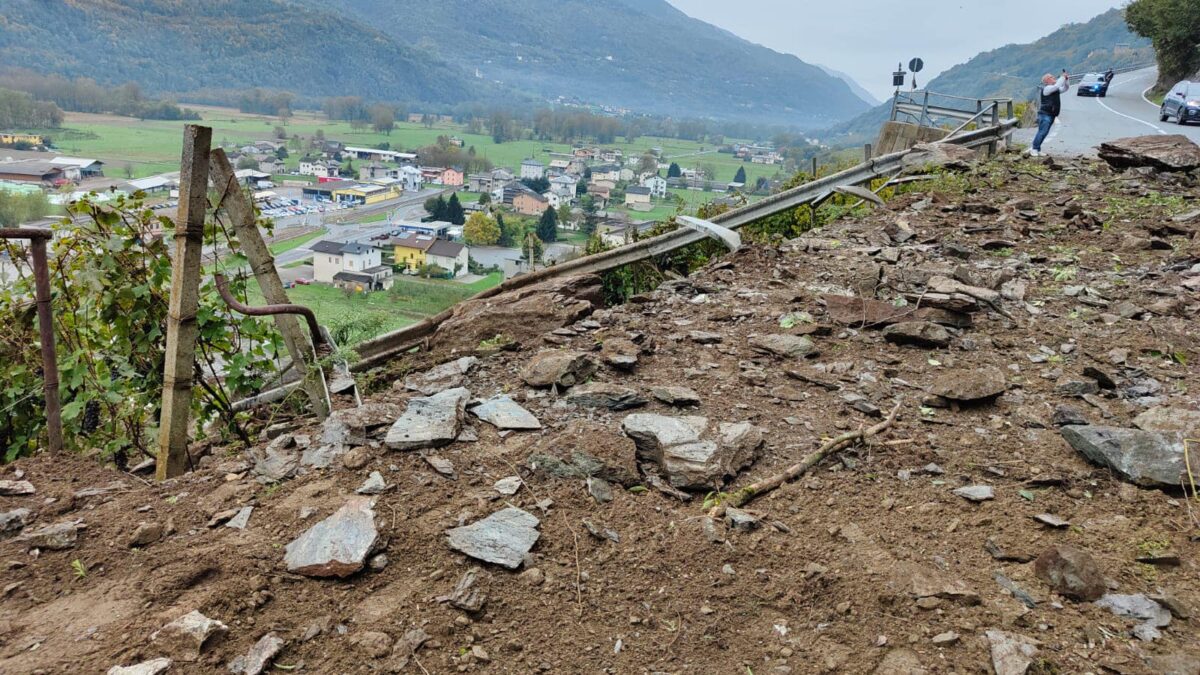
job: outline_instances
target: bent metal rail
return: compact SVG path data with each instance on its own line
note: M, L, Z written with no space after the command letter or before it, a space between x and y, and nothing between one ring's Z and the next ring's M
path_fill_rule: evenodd
M737 229L746 224L808 204L822 201L838 187L861 184L880 177L897 173L911 149L877 157L848 169L713 217L710 221L729 229ZM677 250L705 239L706 234L687 228L676 230L600 253L559 264L507 280L498 286L475 295L470 299L484 299L561 276L600 273ZM361 358L351 368L358 373L380 365L391 358L418 345L437 330L438 326L452 316L453 307L416 324L360 343L354 349ZM1011 135L1018 121L1010 118L997 125L949 137L941 142L972 148L992 146Z

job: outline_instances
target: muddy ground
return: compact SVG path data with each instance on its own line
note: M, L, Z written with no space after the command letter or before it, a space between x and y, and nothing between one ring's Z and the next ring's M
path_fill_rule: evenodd
M33 457L3 468L0 479L30 481L35 494L0 497L0 511L29 508L24 535L56 523L79 521L78 541L63 550L35 549L15 531L0 538L0 673L95 673L160 657L175 658L169 673L219 673L268 632L285 641L270 672L818 673L1019 672L994 663L989 630L1030 639L1029 672L1197 673L1200 666L1200 506L1180 489L1138 487L1073 450L1055 425L1066 419L1126 428L1152 408L1200 411L1196 309L1200 308L1200 217L1173 219L1200 208L1196 178L1145 171L1115 172L1100 163L1048 164L1006 156L971 173L917 184L882 209L788 242L756 243L622 306L522 326L532 337L484 353L464 384L477 399L505 392L537 417L543 429L506 433L468 417L477 438L426 452L389 450L380 427L345 460L277 482L258 481L249 453L217 446L190 475L159 485L88 458ZM752 464L727 482L725 495L784 469L832 437L877 423L899 401L895 426L744 507L761 520L745 530L727 526L707 489L694 490L688 502L654 488L638 471L621 423L627 414L700 415L714 422L751 422L765 438ZM386 562L343 579L315 579L286 571L285 545L343 505L373 470L389 484L373 508ZM1056 544L1077 547L1093 556L1109 592L1167 597L1179 611L1151 642L1132 635L1139 622L1055 593L1029 562ZM520 374L538 351L579 349L600 364L591 381L632 387L649 402L631 411L571 405L568 390L527 387ZM509 504L540 518L540 537L518 571L476 561L448 548L445 530L486 517ZM910 312L941 304L948 344L934 347L889 342L882 328L838 313L828 296L873 298ZM593 499L583 478L559 478L528 468L532 455L575 449L600 452L633 477L606 504ZM403 374L465 355L436 349L374 374L370 401L389 423L417 393L402 388ZM194 609L229 626L207 641L197 662L183 662L151 634ZM938 381L971 382L992 366L1004 375L1001 396L965 404L930 396ZM940 299L929 283L937 275L1005 293L995 302ZM486 598L479 612L459 610L443 599L471 568ZM756 335L809 336L811 352L789 357L756 350ZM689 387L699 394L699 405L675 408L649 395L664 384ZM211 522L214 514L254 506L243 530ZM995 498L976 503L953 493L958 487L990 485ZM630 370L607 364L627 344L638 361ZM522 477L515 495L501 495L493 484L510 475ZM428 635L413 655L401 638L416 628ZM454 479L434 471L427 454L452 462ZM290 432L319 438L322 429L308 424ZM1068 521L1059 528L1034 519L1043 513ZM146 541L130 546L141 523Z

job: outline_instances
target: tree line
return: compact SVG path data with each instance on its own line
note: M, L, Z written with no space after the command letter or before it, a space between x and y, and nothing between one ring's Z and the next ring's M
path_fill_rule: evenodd
M172 101L151 99L144 95L139 85L130 82L114 87L103 86L91 79L82 77L71 79L58 75L47 75L21 70L11 70L0 74L0 87L27 93L40 102L49 102L64 110L76 112L113 114L141 119L172 120L197 120L201 117L193 110L180 107Z
M1159 68L1159 77L1156 88L1164 92L1180 80L1195 79L1200 73L1200 4L1194 0L1133 0L1125 10L1126 21L1133 32L1150 39L1154 47Z
M0 129L43 128L59 128L63 121L63 111L53 102L35 100L30 94L0 87Z

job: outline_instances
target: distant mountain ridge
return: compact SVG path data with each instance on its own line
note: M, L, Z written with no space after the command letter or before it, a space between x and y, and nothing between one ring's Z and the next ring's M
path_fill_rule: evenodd
M1126 26L1122 9L1112 9L1084 23L1068 24L1056 31L1032 43L1008 45L982 53L945 71L928 83L928 91L967 97L1008 97L1020 102L1031 99L1041 75L1048 73L1058 74L1064 67L1074 73L1102 72L1108 68L1155 61L1149 40L1133 34ZM875 134L890 114L890 100L850 121L827 130L823 136L851 136L857 139L867 138Z
M289 90L308 100L335 95L358 95L379 100L444 104L515 102L567 98L671 116L744 120L817 128L850 118L868 108L844 82L795 57L775 52L683 14L664 0L286 0L6 0L0 4L0 65L93 78L103 83L138 82L151 91L180 93L258 87Z
M878 106L882 101L872 94L848 74L821 64L814 64L827 74L837 78L846 83L857 97L866 103L871 106Z

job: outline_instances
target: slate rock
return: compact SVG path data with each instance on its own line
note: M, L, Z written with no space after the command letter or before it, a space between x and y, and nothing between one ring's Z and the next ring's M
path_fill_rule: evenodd
M581 352L562 350L541 351L528 362L522 374L522 379L529 385L535 387L547 387L556 386L565 388L583 383L596 373L598 365L590 356Z
M985 400L999 396L1007 390L1007 378L1003 371L994 367L981 367L983 368L949 370L938 377L929 389L929 393L952 401L969 402Z
M992 664L995 675L1024 675L1032 665L1038 651L1037 647L1038 642L1032 639L1021 635L995 630L987 630L985 635L989 645Z
M31 482L23 480L0 480L0 496L25 496L35 494L36 491Z
M356 493L362 495L377 495L383 493L388 487L386 482L382 475L379 471L372 471L367 478L359 488L357 488Z
M400 413L399 407L394 403L382 402L368 402L360 406L333 411L322 424L318 445L363 445L368 442L373 432L392 423Z
M1057 406L1052 417L1052 424L1057 427L1069 426L1086 425L1089 423L1085 415L1081 412L1068 406Z
M284 434L275 438L264 448L257 448L250 452L254 463L252 471L265 482L278 482L292 476L298 468L300 463L300 453L294 436L290 434Z
M605 408L615 411L620 411L644 406L648 401L633 388L609 383L595 382L574 387L567 396L567 401L574 405L591 408Z
M868 298L861 298L853 296L829 295L820 296L825 304L827 314L832 321L845 325L870 327L895 323L898 319L907 309L898 308L892 304Z
M1095 606L1109 609L1115 615L1151 623L1154 627L1164 627L1170 624L1172 616L1168 610L1144 594L1132 594L1128 595L1107 593L1094 602Z
M608 482L600 478L593 476L586 477L586 485L589 495L599 503L603 503L612 502L614 495L611 487Z
M483 610L486 603L487 596L478 584L479 569L475 568L470 568L462 575L449 595L437 598L439 602L448 602L451 606L469 613L477 613Z
M20 508L5 512L0 512L0 534L15 532L23 529L30 519L32 512L26 508Z
M953 494L973 502L981 502L994 499L994 491L991 486L983 485L974 485L957 488L953 490Z
M463 386L466 381L466 377L478 362L478 357L468 356L456 360L441 364L425 372L411 374L405 378L404 385L409 390L418 392L426 396L431 396L446 390Z
M770 354L780 358L801 358L815 354L815 346L812 340L806 336L798 336L787 334L767 334L750 337L749 343L750 347L758 351Z
M430 467L440 474L452 480L457 480L457 475L453 463L449 460L436 455L427 455L423 457Z
M1185 135L1176 134L1172 135L1150 135L1122 138L1101 143L1098 154L1100 158L1115 168L1150 167L1164 171L1179 172L1188 172L1200 167L1200 147Z
M259 675L270 666L271 662L286 644L284 640L272 633L267 633L255 643L245 655L236 657L229 663L228 668L232 673L243 675Z
M1200 438L1200 411L1175 407L1156 407L1145 411L1133 419L1134 426L1145 431L1156 432L1181 441L1186 438L1196 439Z
M567 479L584 478L591 476L626 487L631 487L642 482L636 459L637 453L634 441L612 430L608 426L588 420L572 420L560 433L547 436L538 440L528 456L527 464L537 472L559 478Z
M1094 601L1105 593L1107 585L1098 565L1087 551L1067 545L1055 545L1043 552L1035 561L1034 568L1035 575L1044 582L1055 592L1065 597L1080 601Z
M910 649L896 648L887 652L873 671L873 675L926 675L930 672L925 669L918 654Z
M508 507L470 525L454 528L448 531L448 543L451 548L476 559L500 565L509 569L517 569L540 535L537 528L541 522L534 516L516 507Z
M1182 476L1186 470L1183 444L1173 442L1159 433L1134 429L1090 425L1086 426L1065 426L1059 431L1072 447L1093 462L1114 470L1122 479L1144 487L1178 488Z
M708 418L696 416L673 417L649 413L636 413L626 417L622 424L623 431L636 443L639 458L657 464L671 485L683 489L712 489L721 487L725 476L731 475L753 462L762 443L762 433L748 423L719 425L719 441L704 438L709 426Z
M346 577L361 570L367 557L375 547L379 536L374 521L373 499L366 497L352 497L336 512L313 526L286 546L285 561L289 572L315 577Z
M243 530L247 527L249 520L254 509L254 506L245 506L238 510L236 514L225 523L225 527L234 529Z
M134 665L128 666L114 666L107 671L107 675L158 675L168 670L172 664L171 659L160 657Z
M464 388L453 388L429 397L411 399L404 413L398 418L389 430L384 443L392 449L405 450L440 447L453 442L461 432L466 404L471 394Z
M128 542L128 547L144 547L159 541L163 535L164 529L161 524L154 522L148 523L144 522L140 522Z
M761 523L761 518L747 511L732 507L725 508L725 522L731 528L741 531L748 532L758 528Z
M491 424L501 430L529 430L540 429L542 425L535 416L514 401L508 395L497 395L471 408L470 412L480 419Z
M639 346L627 338L609 338L603 342L601 350L601 358L604 363L621 370L631 370L638 363L641 350Z
M699 394L690 388L679 386L659 386L651 388L650 392L651 396L663 403L673 406L679 407L695 405L699 405L701 401Z
M691 341L701 345L716 344L723 342L723 336L718 333L697 330L689 332L688 336Z
M174 661L194 662L199 660L205 644L212 636L228 632L228 627L220 621L206 617L198 611L194 610L165 625L151 636L151 640L156 643L155 648L167 652Z
M895 344L916 346L926 348L944 348L950 344L951 337L948 331L940 325L925 321L906 321L891 325L884 329L883 335L886 340Z
M45 526L31 532L26 532L16 539L31 548L50 550L64 550L72 548L76 545L80 528L80 522L62 522Z

